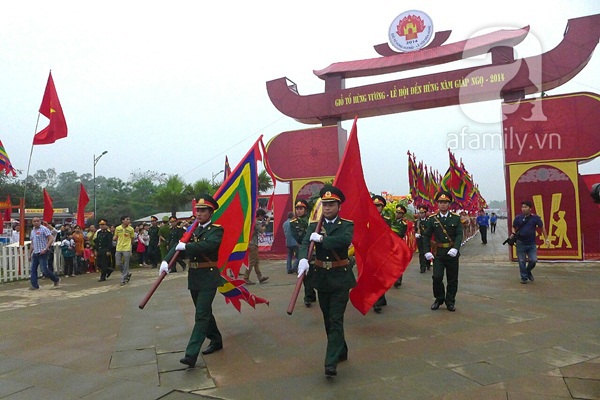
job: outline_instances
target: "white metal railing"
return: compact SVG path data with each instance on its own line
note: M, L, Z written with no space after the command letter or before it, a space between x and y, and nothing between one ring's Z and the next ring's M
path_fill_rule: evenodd
M16 243L8 245L4 245L0 246L0 283L4 283L24 279L30 279L30 272L31 266L30 251L31 241L26 241L24 246L20 246ZM59 244L55 242L53 255L54 259L54 272L59 275L62 275L64 271L64 260L61 254ZM38 275L41 276L42 274L41 268L38 268Z

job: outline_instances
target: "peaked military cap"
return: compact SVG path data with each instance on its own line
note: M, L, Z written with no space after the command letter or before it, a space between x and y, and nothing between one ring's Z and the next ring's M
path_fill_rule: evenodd
M319 195L322 202L328 202L337 201L341 204L345 201L345 197L341 190L334 186L330 185L326 185L320 190Z
M150 219L152 221L156 221L159 219L155 216L151 216Z
M435 200L437 202L441 201L452 202L452 196L449 192L445 191L441 191L436 195Z
M168 218L168 220L169 222L178 221L178 219L176 217L172 216Z
M428 207L426 205L423 205L419 206L419 211L422 212L426 212L428 211Z
M385 207L387 203L385 199L381 196L379 195L375 195L373 196L372 197L373 203L376 205L381 205L384 207Z
M98 222L99 225L105 225L107 224L107 220L105 219L100 219Z
M399 204L396 206L396 210L399 209L401 209L404 214L405 212L406 214L407 210L403 205Z
M196 208L210 208L214 210L218 210L219 206L215 199L211 196L207 194L203 194L198 197L198 199L196 203Z
M307 209L309 208L308 202L305 200L301 199L297 199L295 204L295 208L302 207L303 207Z

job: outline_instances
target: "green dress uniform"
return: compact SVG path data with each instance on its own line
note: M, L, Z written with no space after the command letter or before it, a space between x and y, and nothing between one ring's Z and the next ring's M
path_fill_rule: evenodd
M170 225L166 222L158 229L159 241L159 250L161 259L164 259L168 251L169 247Z
M418 218L415 222L415 234L419 234L421 236L416 239L419 256L420 273L424 273L428 269L430 269L430 261L425 258L425 253L429 252L430 248L425 246L425 233L427 225L427 218Z
M111 259L110 261L112 242L113 236L111 232L107 229L101 229L96 232L93 243L96 254L96 265L100 268L101 274L100 281L104 281L114 271L110 268L111 264Z
M196 360L200 352L200 348L205 339L209 339L212 347L222 348L222 337L212 311L212 304L218 288L223 283L217 263L219 250L223 236L224 228L209 221L204 227L200 226L194 231L192 238L185 248L186 254L189 259L188 288L195 306L195 324L185 352L186 357ZM175 252L174 246L166 256L165 261L169 261Z
M159 228L155 225L151 225L148 230L149 239L148 252L149 260L151 265L156 268L158 263L160 259L159 242L159 234L158 232Z
M313 282L318 294L319 303L323 316L325 328L327 335L327 347L325 361L325 367L331 366L336 367L339 361L347 359L348 353L348 348L345 340L343 323L346 306L349 299L349 290L356 286L356 280L348 259L348 249L352 241L354 229L354 225L352 221L341 219L338 215L333 223L324 223L321 232L324 240L320 243L315 243L316 257L314 271L308 273L314 273ZM316 223L312 223L308 227L299 252L299 258L307 258L308 249L310 242L310 235L316 230Z
M173 228L171 225L168 238L168 249L169 251L177 245L185 232L185 229L178 225ZM176 262L183 267L184 272L187 266L184 260L186 256L185 252L182 253L184 254L180 254ZM175 264L174 263L171 269L171 272L177 272Z
M314 265L311 259L309 260L310 264L309 270L303 281L304 287L304 301L305 305L310 306L310 304L316 301L316 294L313 281L314 273ZM301 244L303 241L308 229L309 221L308 215L295 218L290 221L290 225L293 236L297 243Z
M428 218L425 225L425 231L423 235L424 250L427 252L431 245L431 237L434 237L437 247L433 265L433 294L439 306L444 303L448 306L454 306L458 285L459 259L460 253L456 257L452 257L447 254L451 247L459 250L463 239L463 229L459 214L448 212L445 218L438 212ZM446 272L447 286L445 291L443 281L444 273L444 269Z
M394 221L391 226L393 232L397 234L400 237L403 241L407 231L407 223L405 218L399 218ZM402 284L403 278L403 274L398 277L398 278L394 284L394 288L399 288Z

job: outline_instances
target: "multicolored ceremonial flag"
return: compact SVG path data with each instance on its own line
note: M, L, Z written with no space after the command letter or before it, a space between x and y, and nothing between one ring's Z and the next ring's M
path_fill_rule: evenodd
M261 136L223 183L214 196L219 205L212 218L213 222L220 225L225 229L219 252L218 263L223 281L223 285L217 290L226 297L226 303L231 303L237 310L241 312L241 300L245 301L253 307L257 304L264 303L268 305L268 301L252 294L243 286L246 281L237 279L242 263L247 263L248 257L248 248L254 227L256 213L258 205L258 182L257 161L263 161L263 165L267 165L260 151L264 149Z
M227 176L231 175L231 168L228 159L227 155L225 159L224 172L224 181L229 177Z
M34 135L33 145L50 144L55 142L56 140L67 137L67 131L68 131L65 118L63 112L56 90L51 73L50 72L43 98L40 107L39 112L50 120L48 126Z
M390 228L380 215L372 200L364 179L359 146L357 136L356 117L347 142L345 152L334 181L334 186L338 187L345 195L346 199L340 211L340 216L354 221L354 234L352 242L354 248L358 272L357 286L350 291L350 299L355 308L364 315L368 312L379 297L387 291L405 270L411 259L412 255L405 241L399 238Z
M15 175L16 177L16 172L11 163L7 153L1 140L0 141L0 171L4 170L6 174L12 173L14 177Z

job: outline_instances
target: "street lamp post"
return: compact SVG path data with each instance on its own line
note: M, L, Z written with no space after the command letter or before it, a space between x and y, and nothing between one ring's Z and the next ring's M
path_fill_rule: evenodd
M224 172L224 170L222 170L213 174L212 175L211 181L212 185L214 185L214 181L215 177L219 175L219 174Z
M102 156L106 154L109 151L103 151L97 158L94 153L93 166L93 193L94 213L94 221L96 218L96 213L97 209L96 204L96 174L95 169L96 165Z

